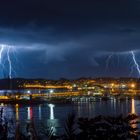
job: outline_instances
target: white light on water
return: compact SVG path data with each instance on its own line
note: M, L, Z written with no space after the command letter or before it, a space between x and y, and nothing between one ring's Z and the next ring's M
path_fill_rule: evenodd
M41 105L39 105L39 119L40 121L42 116L41 115Z
M54 105L52 104L47 105L50 107L50 118L51 120L54 119Z

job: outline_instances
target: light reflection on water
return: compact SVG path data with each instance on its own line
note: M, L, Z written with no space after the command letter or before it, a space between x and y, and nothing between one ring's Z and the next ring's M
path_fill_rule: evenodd
M131 108L131 112L132 114L136 114L135 103L134 97L133 99L132 97Z
M74 105L74 109L76 110L78 117L94 117L98 115L102 115L109 116L107 115L116 116L121 114L123 115L127 115L131 113L133 114L137 114L140 115L140 100L135 100L134 98L130 99L127 99L119 100L115 98L113 98L113 99L105 101L98 101L85 103L77 102L79 103L75 102Z
M19 105L17 103L15 106L16 117L16 121L20 120L19 119Z
M33 120L35 124L36 128L41 129L42 125L42 124L49 128L53 129L54 133L56 133L58 128L59 130L57 131L62 131L62 128L64 125L67 115L72 112L75 111L77 117L91 117L89 118L99 115L109 115L116 116L121 114L126 115L130 113L136 114L140 115L140 100L129 99L121 100L120 100L113 98L112 99L103 101L99 100L92 102L75 102L72 104L54 104L56 105L48 104L32 105L17 105L19 104L13 105L1 105L0 108L3 108L2 116L7 118L9 119L13 119L20 122L22 125L24 127L28 121Z

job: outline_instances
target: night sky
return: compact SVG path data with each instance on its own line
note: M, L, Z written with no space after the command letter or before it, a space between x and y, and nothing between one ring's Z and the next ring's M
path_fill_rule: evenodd
M9 44L15 46L17 60L13 59L14 67L16 73L15 77L36 78L48 78L57 79L63 77L67 78L90 77L99 77L106 76L121 77L132 76L137 77L138 75L137 71L133 64L132 57L130 51L134 51L138 62L140 62L140 0L67 0L10 0L8 1L4 0L0 2L0 40L1 44Z

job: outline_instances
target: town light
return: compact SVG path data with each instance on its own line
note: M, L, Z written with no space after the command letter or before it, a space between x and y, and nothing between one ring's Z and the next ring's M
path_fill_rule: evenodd
M115 84L113 83L111 83L112 88Z
M26 92L29 94L32 92L29 90Z
M48 92L53 93L54 93L54 90L52 89Z
M131 88L135 88L136 86L133 82L131 85Z

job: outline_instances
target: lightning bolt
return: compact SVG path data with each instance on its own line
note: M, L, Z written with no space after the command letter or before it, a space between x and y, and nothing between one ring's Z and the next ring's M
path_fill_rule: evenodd
M134 63L134 67L135 66L137 71L139 75L140 78L140 68L138 63L136 59L135 53L132 51L131 50L132 59Z
M127 56L128 56L128 54L129 53L130 54L131 54L132 57L130 62L131 70L130 74L128 75L131 76L133 74L134 70L138 70L137 71L140 78L140 68L139 61L138 61L134 52L135 51L131 51L129 52L128 52L127 52ZM117 64L119 67L119 57L123 54L123 59L125 55L124 53L119 53L120 54L116 53L112 53L109 55L108 56L105 62L106 62L106 69L105 69L106 71L109 67L109 64L113 61L111 61L114 56L117 56L117 60L118 64ZM128 58L129 57L125 57L127 58L127 62L128 60ZM112 60L115 61L115 58ZM116 67L116 62L115 65Z
M9 66L9 76L10 80L12 77L12 63L10 57L10 51L11 47L9 46L8 45L7 54L7 58Z
M12 78L12 74L16 72L15 71L12 65L12 62L11 53L14 49L14 46L2 44L0 44L0 62L1 68L3 71L7 71L8 69L8 75L10 79Z
M3 73L4 66L3 61L3 57L4 53L3 55L4 51L4 45L0 45L0 62L1 72Z
M2 64L2 54L4 49L3 44L0 48L0 64Z

